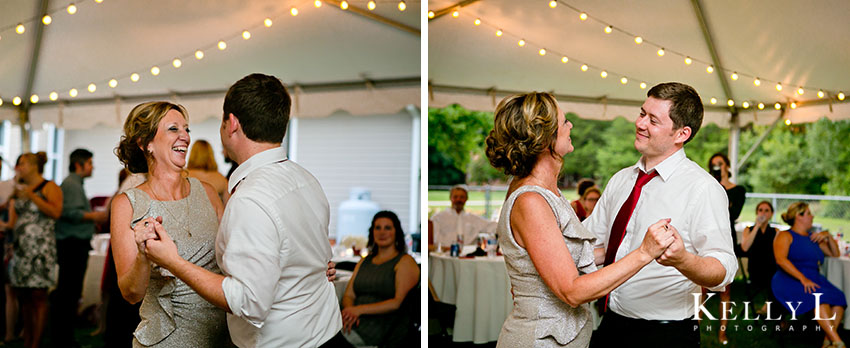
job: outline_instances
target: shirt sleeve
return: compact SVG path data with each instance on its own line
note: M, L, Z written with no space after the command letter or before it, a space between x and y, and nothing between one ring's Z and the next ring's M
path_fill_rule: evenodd
M222 268L229 275L222 281L222 288L229 307L232 313L258 328L262 327L274 301L275 287L281 277L280 254L281 237L273 220L265 209L254 201L244 198L228 201L228 212L223 218L223 231L221 235L226 245L222 252Z
M79 203L86 200L82 187L71 182L66 180L62 183L61 188L63 195L63 208L59 219L77 223L82 222L84 213L88 211L86 208Z
M725 270L725 275L722 282L708 290L715 291L722 291L724 287L732 282L738 269L737 259L734 253L732 244L731 231L729 223L728 200L725 192L722 187L717 185L707 185L702 195L695 195L701 198L692 202L691 207L695 212L693 223L692 242L696 254L703 257L712 257L720 261Z
M616 174L609 182L608 186L601 196L592 212L581 224L596 237L596 242L593 248L606 248L610 231L609 218L612 208L611 206L615 204L614 200L616 195L614 191L615 183L618 177Z

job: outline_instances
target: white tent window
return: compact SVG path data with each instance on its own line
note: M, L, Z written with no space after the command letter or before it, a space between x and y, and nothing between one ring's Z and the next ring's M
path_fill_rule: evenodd
M54 123L44 123L40 129L36 129L30 128L29 135L30 142L29 146L30 152L36 153L43 150L47 156L47 162L45 165L43 175L45 179L55 181L61 179L62 167L64 163L62 156L64 140L64 130L56 127Z

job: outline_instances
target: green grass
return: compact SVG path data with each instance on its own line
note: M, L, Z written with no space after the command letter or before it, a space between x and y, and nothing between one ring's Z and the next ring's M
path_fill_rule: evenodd
M431 205L430 202L445 202L446 204L450 203L448 190L428 190L429 211L429 217L435 213L446 208L448 205ZM483 215L485 212L485 207L483 203L479 204L474 201L485 202L485 192L479 191L470 191L468 195L468 201L465 207L465 210L474 214ZM506 191L502 190L493 190L490 197L491 211L499 210L506 197ZM561 190L562 195L570 201L577 199L578 195L574 189Z

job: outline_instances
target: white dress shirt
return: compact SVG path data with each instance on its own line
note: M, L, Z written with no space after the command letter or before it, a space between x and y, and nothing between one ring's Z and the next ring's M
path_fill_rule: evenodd
M725 269L725 276L722 282L710 290L719 291L732 281L737 271L737 261L733 251L729 221L727 196L723 187L708 173L686 156L683 148L654 167L660 174L645 185L626 228L626 233L617 251L615 261L640 247L649 226L663 218L672 218L671 225L677 229L683 240L687 251L702 257L712 257L720 261ZM673 267L664 266L652 261L634 276L610 293L608 306L611 310L626 317L656 320L679 320L694 317L694 298L691 293L701 293L700 286L688 279ZM611 228L620 208L632 191L639 171L645 171L642 157L636 165L622 169L611 178L593 212L583 223L597 238L596 247L607 249Z
M316 347L327 341L339 332L343 324L333 283L328 282L326 275L327 264L333 254L328 239L329 203L317 179L298 164L286 159L285 151L279 147L256 154L240 165L231 176L228 189L238 188L228 201L216 241L217 262L225 276L222 286L227 303L233 314L227 314L228 327L233 342L240 347Z
M450 207L445 210L435 214L429 219L433 222L434 243L444 246L449 246L457 241L457 236L462 234L464 245L476 245L476 238L481 233L494 234L496 229L497 223L492 221L488 221L482 217L469 213L463 210L459 215L454 208Z

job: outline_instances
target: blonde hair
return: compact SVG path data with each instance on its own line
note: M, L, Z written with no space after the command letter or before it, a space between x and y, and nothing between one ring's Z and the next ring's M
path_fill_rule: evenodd
M124 133L121 137L120 141L114 152L123 165L132 173L148 173L149 163L152 159L148 153L143 150L155 137L160 122L170 110L177 110L188 122L188 114L185 108L181 105L163 101L158 101L154 102L148 102L140 104L133 108L125 121L123 129Z
M528 176L536 163L539 155L548 149L552 156L557 156L554 148L558 129L558 107L556 98L548 93L532 92L527 94L514 95L504 98L497 106L494 113L494 127L486 139L486 154L492 166L503 171L507 175L522 177Z
M584 201L586 198L590 193L597 193L601 198L601 192L597 186L592 186L588 188L587 188L582 195L581 194L580 200Z
M781 214L781 219L793 227L797 214L798 215L806 211L809 207L808 203L802 202L795 202L788 207L786 212Z
M213 150L210 144L204 140L198 140L192 145L187 165L187 169L195 169L205 171L218 171L217 164L215 160Z

